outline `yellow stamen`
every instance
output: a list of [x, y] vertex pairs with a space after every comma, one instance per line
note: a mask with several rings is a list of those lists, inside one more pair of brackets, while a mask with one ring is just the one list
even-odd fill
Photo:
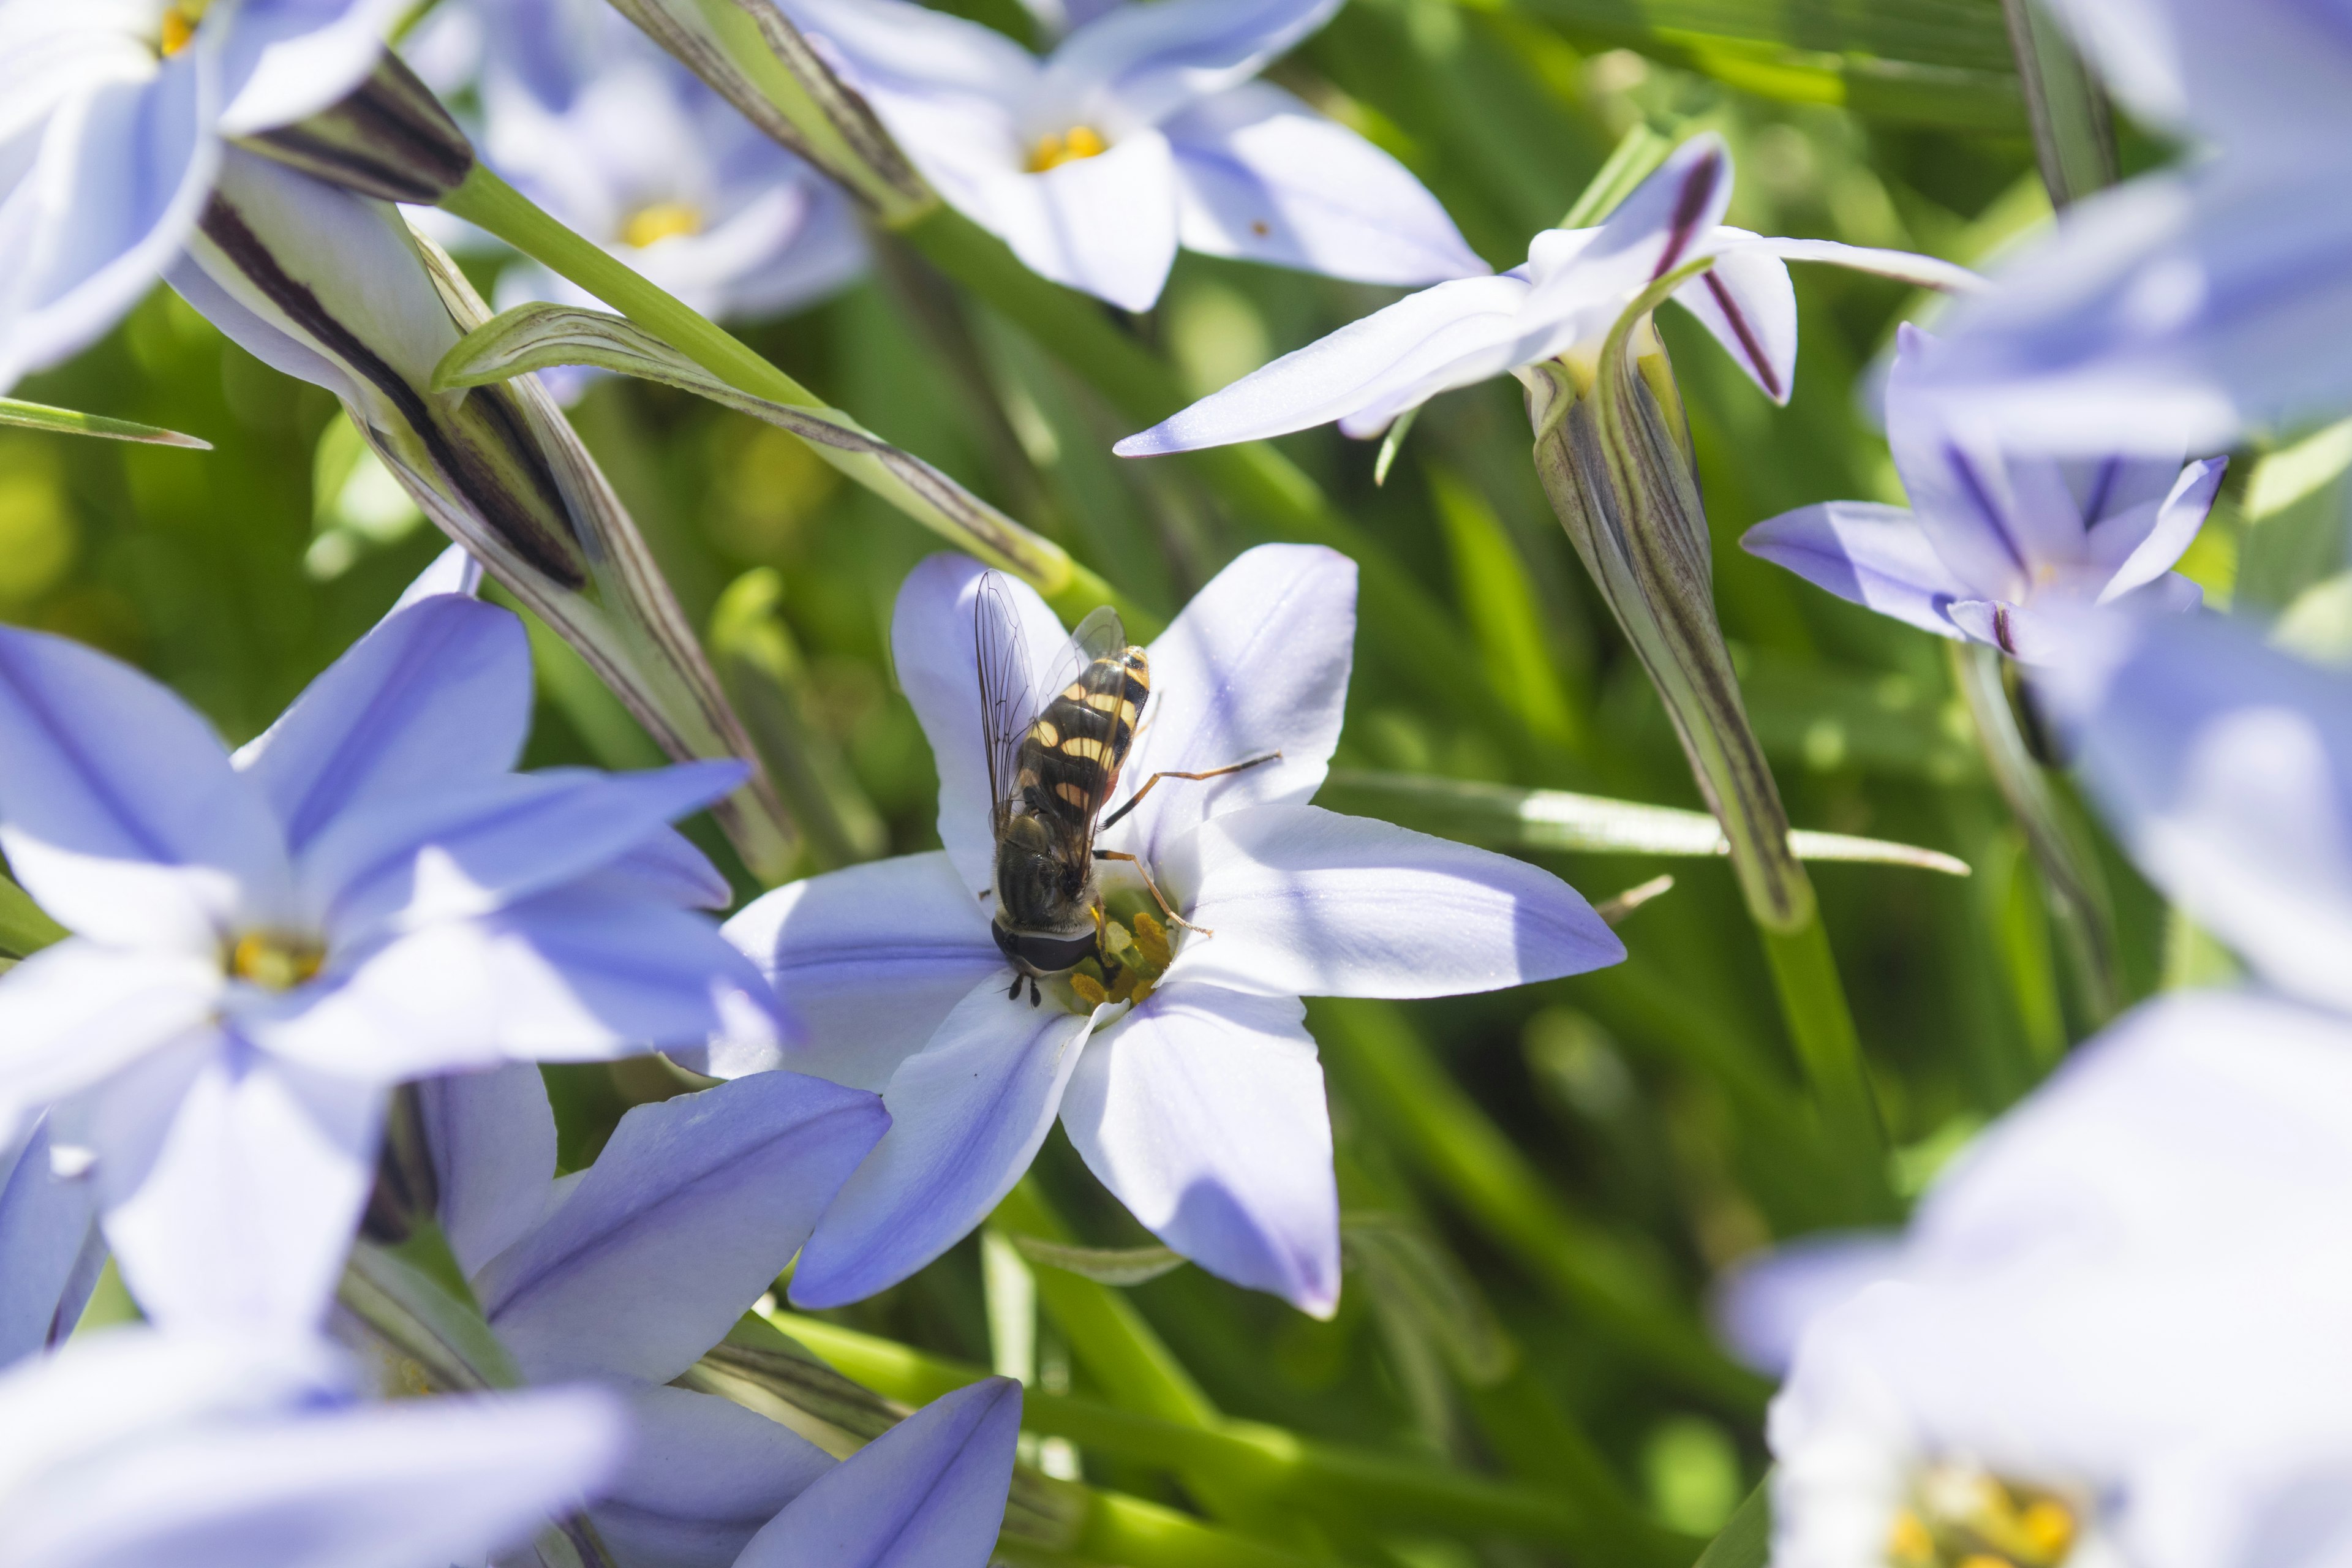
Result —
[[1933, 1561], [1935, 1551], [1932, 1536], [1916, 1513], [1907, 1508], [1898, 1511], [1889, 1533], [1887, 1551], [1890, 1563], [1902, 1565], [1925, 1564]]
[[1078, 123], [1058, 134], [1049, 133], [1042, 137], [1034, 144], [1027, 164], [1028, 173], [1043, 173], [1066, 163], [1097, 156], [1107, 151], [1109, 145], [1101, 133], [1090, 126]]
[[271, 991], [287, 991], [316, 976], [323, 962], [323, 948], [309, 938], [271, 931], [255, 931], [245, 934], [236, 942], [229, 956], [228, 968], [231, 975]]
[[2020, 1529], [2027, 1543], [2042, 1561], [2054, 1563], [2063, 1558], [2073, 1544], [2076, 1522], [2071, 1510], [2054, 1500], [2045, 1499], [2030, 1503], [2019, 1519]]
[[176, 56], [185, 48], [201, 25], [210, 0], [175, 0], [163, 14], [159, 44], [162, 54], [166, 58]]
[[1102, 1005], [1111, 998], [1103, 984], [1090, 976], [1082, 973], [1073, 973], [1070, 977], [1069, 983], [1074, 993], [1090, 1008]]
[[1155, 973], [1165, 970], [1171, 961], [1172, 954], [1166, 927], [1149, 911], [1138, 911], [1132, 921], [1134, 942], [1148, 969]]
[[665, 238], [698, 234], [704, 226], [700, 209], [684, 202], [657, 202], [638, 209], [626, 218], [622, 226], [622, 240], [633, 247], [645, 248]]

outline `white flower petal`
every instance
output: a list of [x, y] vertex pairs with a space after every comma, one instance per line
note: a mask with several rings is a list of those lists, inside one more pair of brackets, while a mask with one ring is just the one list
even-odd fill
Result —
[[34, 954], [0, 977], [0, 1139], [14, 1139], [33, 1110], [99, 1082], [151, 1052], [206, 1026], [225, 984], [217, 962], [110, 948], [71, 938]]
[[[1796, 300], [1785, 264], [1777, 257], [1761, 251], [1734, 250], [1723, 255], [1715, 267], [1677, 289], [1673, 299], [1697, 318], [1774, 403], [1785, 405], [1792, 390], [1798, 335]], [[1717, 235], [1755, 237], [1743, 230], [1718, 227]]]
[[1320, 26], [1337, 11], [1342, 0], [1159, 0], [1153, 4], [1121, 5], [1074, 31], [1047, 62], [1043, 88], [1051, 100], [1134, 125], [1155, 124], [1180, 110], [1241, 83]]
[[1251, 805], [1307, 802], [1322, 784], [1341, 726], [1356, 630], [1356, 568], [1353, 561], [1319, 546], [1264, 545], [1243, 553], [1200, 591], [1149, 648], [1154, 697], [1124, 772], [1118, 800], [1129, 799], [1158, 771], [1202, 772], [1278, 752], [1281, 760], [1212, 781], [1164, 779], [1103, 842], [1156, 862], [1167, 846], [1209, 816]]
[[1281, 1296], [1314, 1317], [1330, 1317], [1340, 1289], [1338, 1198], [1323, 1075], [1297, 998], [1246, 995], [1213, 985], [1179, 982], [1158, 990], [1132, 1013], [1090, 1042], [1063, 1099], [1062, 1123], [1088, 1166], [1142, 1224], [1174, 1249], [1227, 1280]]
[[221, 118], [223, 133], [234, 136], [276, 128], [328, 108], [347, 95], [369, 75], [383, 52], [384, 35], [405, 7], [405, 0], [244, 0], [222, 18], [229, 30], [223, 46], [223, 65], [229, 98]]
[[977, 186], [982, 205], [969, 215], [1004, 239], [1023, 263], [1042, 276], [1137, 312], [1156, 303], [1178, 247], [1176, 180], [1172, 153], [1165, 138], [1154, 129], [1128, 132], [1102, 153], [1067, 162], [1038, 174], [1005, 170]]
[[1262, 82], [1248, 82], [1210, 99], [1161, 126], [1175, 153], [1180, 241], [1189, 250], [1283, 266], [1370, 283], [1417, 286], [1488, 273], [1489, 267], [1471, 250], [1437, 199], [1399, 163], [1353, 131], [1318, 114], [1286, 92]]
[[1188, 917], [1215, 934], [1188, 933], [1167, 976], [1269, 995], [1436, 996], [1494, 989], [1586, 971], [1622, 961], [1624, 949], [1583, 898], [1559, 879], [1522, 861], [1379, 822], [1299, 805], [1265, 805], [1220, 815], [1172, 846], [1160, 870], [1163, 888]]
[[883, 1095], [892, 1128], [840, 1192], [803, 1253], [791, 1289], [793, 1302], [821, 1309], [860, 1300], [914, 1273], [974, 1228], [1023, 1174], [1050, 1129], [1090, 1026], [1089, 1017], [1008, 999], [1003, 984], [992, 976], [969, 993], [926, 1047], [902, 1063]]
[[714, 1046], [709, 1061], [717, 1077], [783, 1066], [858, 1088], [880, 1090], [904, 1059], [928, 1041], [958, 1003], [985, 977], [1010, 975], [1009, 966], [990, 935], [989, 909], [966, 888], [943, 852], [871, 862], [791, 883], [762, 896], [726, 923], [721, 933], [755, 964], [803, 1026], [804, 1039], [764, 1057], [740, 1055], [723, 1044]]

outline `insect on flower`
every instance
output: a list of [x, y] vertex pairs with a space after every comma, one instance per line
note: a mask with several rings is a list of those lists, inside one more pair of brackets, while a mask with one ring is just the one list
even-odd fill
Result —
[[1144, 862], [1129, 853], [1094, 848], [1097, 831], [1120, 820], [1164, 777], [1204, 781], [1276, 761], [1278, 751], [1201, 773], [1157, 772], [1118, 810], [1098, 825], [1139, 731], [1150, 694], [1149, 659], [1144, 647], [1129, 643], [1118, 612], [1105, 605], [1086, 616], [1052, 668], [1042, 708], [1029, 689], [1030, 664], [1017, 619], [992, 572], [983, 578], [974, 602], [975, 644], [994, 845], [992, 937], [1015, 971], [1008, 997], [1017, 997], [1025, 979], [1033, 1007], [1041, 1002], [1037, 981], [1069, 972], [1097, 952], [1105, 918], [1095, 864], [1105, 860], [1131, 863], [1169, 921], [1207, 935], [1172, 910]]

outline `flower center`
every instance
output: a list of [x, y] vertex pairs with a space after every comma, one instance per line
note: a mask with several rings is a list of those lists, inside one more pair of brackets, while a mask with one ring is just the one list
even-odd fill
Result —
[[158, 46], [163, 56], [168, 58], [176, 56], [188, 46], [204, 20], [211, 0], [173, 0], [163, 12]]
[[1097, 156], [1108, 150], [1108, 143], [1099, 132], [1088, 125], [1077, 124], [1069, 127], [1061, 132], [1045, 134], [1033, 145], [1026, 167], [1030, 173], [1043, 173], [1066, 163]]
[[1096, 955], [1083, 962], [1069, 976], [1070, 989], [1088, 1009], [1108, 1003], [1141, 1003], [1151, 994], [1173, 958], [1168, 928], [1145, 897], [1145, 907], [1134, 907], [1133, 895], [1118, 894], [1106, 901]]
[[628, 216], [622, 226], [621, 237], [631, 247], [644, 248], [668, 237], [698, 234], [703, 228], [702, 214], [696, 205], [681, 202], [659, 202], [642, 206]]
[[285, 992], [315, 977], [324, 960], [323, 946], [312, 939], [287, 932], [258, 931], [241, 935], [230, 952], [227, 967], [231, 975], [269, 991]]
[[2049, 1489], [2003, 1479], [1972, 1465], [1947, 1463], [1929, 1468], [1915, 1483], [1910, 1499], [1896, 1513], [1886, 1544], [1888, 1568], [2058, 1568], [2074, 1548], [2080, 1530], [2076, 1506]]

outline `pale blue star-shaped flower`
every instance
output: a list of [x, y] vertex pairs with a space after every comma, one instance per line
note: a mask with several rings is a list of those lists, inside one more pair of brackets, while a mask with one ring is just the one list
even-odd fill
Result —
[[1742, 547], [1843, 598], [1947, 637], [1974, 639], [2031, 662], [2052, 656], [2049, 614], [2109, 605], [2130, 612], [2186, 612], [2202, 603], [2198, 584], [2170, 569], [2204, 522], [2226, 466], [2222, 458], [2180, 465], [2178, 455], [2073, 459], [2003, 452], [1948, 424], [1916, 389], [1938, 346], [1927, 335], [1906, 324], [1886, 389], [1886, 436], [1913, 506], [1908, 510], [1868, 502], [1832, 501], [1786, 512], [1748, 531]]
[[532, 688], [527, 642], [515, 616], [442, 586], [461, 575], [446, 564], [307, 689], [268, 731], [231, 756], [198, 713], [143, 675], [65, 638], [0, 627], [0, 844], [18, 881], [73, 934], [0, 977], [0, 1135], [13, 1137], [47, 1106], [53, 1158], [88, 1168], [123, 1279], [153, 1320], [314, 1322], [326, 1307], [371, 1179], [383, 1088], [406, 1078], [506, 1060], [597, 1058], [701, 1038], [722, 1023], [761, 1032], [771, 1016], [740, 987], [754, 976], [694, 906], [724, 903], [726, 883], [667, 824], [735, 785], [740, 764], [699, 763], [630, 774], [512, 772], [529, 721]]
[[1135, 311], [1156, 302], [1178, 248], [1281, 265], [1366, 282], [1411, 285], [1486, 273], [1434, 197], [1388, 154], [1282, 89], [1253, 79], [1264, 67], [1328, 21], [1339, 0], [1163, 0], [1117, 5], [1084, 20], [1042, 60], [993, 28], [904, 0], [784, 0], [783, 8], [869, 103], [919, 170], [950, 205], [1003, 239], [1033, 271]]
[[782, 1563], [874, 1561], [853, 1545], [890, 1540], [922, 1520], [894, 1558], [935, 1568], [980, 1568], [993, 1546], [1009, 1482], [1020, 1405], [1018, 1385], [992, 1379], [945, 1397], [842, 1463], [786, 1426], [723, 1397], [671, 1385], [766, 1291], [889, 1121], [874, 1095], [789, 1072], [764, 1073], [627, 1111], [593, 1165], [572, 1178], [556, 1179], [557, 1128], [537, 1068], [517, 1066], [421, 1083], [416, 1091], [444, 1229], [487, 1317], [525, 1376], [535, 1383], [585, 1381], [614, 1388], [629, 1403], [631, 1436], [624, 1458], [586, 1510], [602, 1541], [633, 1568], [781, 1568]]
[[1435, 395], [1559, 357], [1596, 357], [1612, 328], [1643, 290], [1666, 275], [1712, 256], [1716, 265], [1676, 287], [1672, 298], [1699, 319], [1769, 397], [1785, 403], [1792, 388], [1797, 334], [1795, 300], [1784, 259], [1827, 261], [1948, 289], [1975, 287], [1974, 274], [1930, 258], [1822, 241], [1767, 238], [1721, 224], [1733, 188], [1731, 161], [1721, 138], [1710, 132], [1685, 142], [1596, 228], [1541, 232], [1530, 244], [1528, 261], [1503, 275], [1444, 282], [1395, 303], [1266, 365], [1115, 447], [1122, 456], [1139, 457], [1262, 439], [1334, 422], [1349, 437], [1370, 437]]
[[[477, 145], [489, 165], [551, 214], [709, 318], [754, 320], [798, 309], [842, 287], [865, 267], [866, 247], [847, 196], [801, 160], [773, 142], [602, 0], [473, 0], [438, 7], [427, 26], [468, 35], [481, 116]], [[597, 301], [535, 263], [520, 262], [501, 272], [496, 301], [502, 310], [535, 298], [589, 307]], [[425, 39], [427, 54], [455, 54], [454, 43]]]
[[617, 1461], [624, 1436], [623, 1411], [603, 1391], [584, 1389], [357, 1403], [348, 1359], [307, 1337], [231, 1338], [121, 1328], [86, 1338], [0, 1373], [0, 1560], [14, 1568], [89, 1568], [171, 1563], [195, 1568], [407, 1568], [471, 1560], [530, 1536], [540, 1521], [593, 1489]]
[[2053, 7], [2117, 93], [2144, 118], [2198, 144], [2190, 159], [2068, 207], [2051, 234], [1999, 271], [2000, 289], [1948, 318], [1949, 353], [1939, 357], [1924, 390], [1948, 405], [1948, 418], [1979, 423], [1987, 438], [2025, 450], [2152, 453], [2226, 447], [2246, 433], [2285, 429], [2352, 408], [2352, 364], [2338, 349], [2352, 326], [2352, 211], [2341, 198], [2352, 164], [2352, 22], [2339, 7], [2286, 0], [2063, 0]]
[[[969, 1233], [1021, 1177], [1057, 1116], [1089, 1168], [1165, 1243], [1213, 1272], [1328, 1316], [1340, 1289], [1338, 1207], [1324, 1082], [1302, 995], [1418, 997], [1493, 990], [1615, 963], [1624, 949], [1580, 895], [1551, 874], [1499, 854], [1312, 806], [1339, 731], [1356, 631], [1354, 564], [1321, 547], [1265, 546], [1246, 552], [1208, 584], [1149, 649], [1151, 694], [1123, 775], [1122, 797], [1160, 772], [1199, 772], [1278, 752], [1278, 760], [1204, 782], [1166, 779], [1099, 837], [1100, 847], [1136, 857], [1195, 931], [1170, 929], [1171, 952], [1142, 952], [1133, 967], [1152, 979], [1143, 1000], [1089, 1003], [1072, 983], [1044, 1007], [1006, 996], [1010, 970], [991, 932], [994, 851], [975, 652], [976, 562], [941, 554], [917, 567], [901, 590], [893, 624], [894, 665], [930, 742], [940, 779], [938, 826], [945, 849], [831, 873], [776, 889], [726, 927], [809, 1026], [803, 1043], [714, 1046], [709, 1068], [725, 1077], [782, 1065], [881, 1091], [894, 1125], [824, 1215], [795, 1269], [792, 1299], [814, 1307], [854, 1301], [906, 1277]], [[1005, 583], [1041, 689], [1066, 634], [1040, 597]], [[1104, 885], [1151, 910], [1109, 865]]]
[[394, 0], [0, 0], [0, 392], [28, 372], [58, 363], [96, 339], [154, 284], [195, 223], [219, 165], [225, 139], [284, 125], [330, 106], [359, 84], [378, 59], [383, 29], [403, 6]]
[[58, 1342], [73, 1331], [95, 1286], [106, 1252], [97, 1230], [89, 1172], [58, 1168], [45, 1118], [21, 1129], [12, 1145], [0, 1149], [0, 1366]]

